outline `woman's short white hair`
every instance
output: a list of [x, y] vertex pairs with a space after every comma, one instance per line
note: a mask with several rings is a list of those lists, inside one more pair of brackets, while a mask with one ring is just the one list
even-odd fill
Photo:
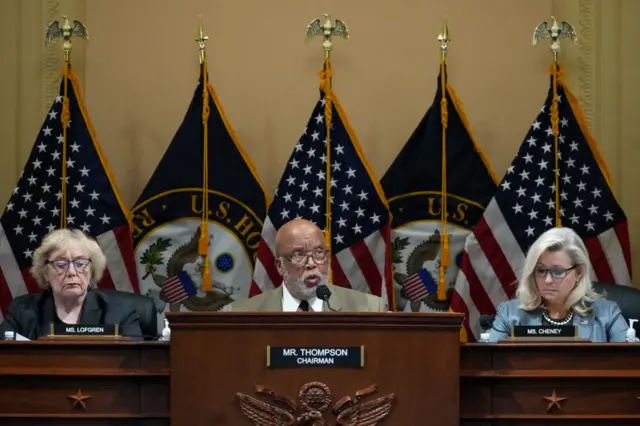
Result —
[[91, 260], [90, 267], [91, 274], [90, 285], [95, 285], [101, 279], [106, 266], [106, 258], [97, 242], [93, 239], [87, 236], [80, 230], [62, 229], [58, 229], [46, 235], [41, 244], [34, 252], [31, 270], [31, 274], [41, 288], [46, 288], [48, 284], [44, 276], [44, 271], [52, 254], [68, 247], [71, 242], [75, 243], [82, 247], [87, 257]]
[[575, 289], [570, 293], [565, 306], [567, 310], [571, 309], [583, 316], [591, 310], [590, 304], [601, 296], [592, 289], [591, 265], [587, 249], [582, 239], [571, 228], [560, 227], [550, 229], [542, 234], [532, 245], [527, 254], [516, 292], [516, 296], [520, 302], [520, 307], [528, 311], [536, 309], [542, 305], [542, 299], [538, 292], [534, 274], [540, 256], [544, 253], [561, 251], [567, 254], [571, 261], [572, 265], [576, 265], [576, 271], [580, 276]]

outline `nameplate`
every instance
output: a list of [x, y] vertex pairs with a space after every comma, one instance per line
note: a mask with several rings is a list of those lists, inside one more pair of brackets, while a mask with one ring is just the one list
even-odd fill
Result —
[[521, 338], [541, 338], [539, 337], [548, 338], [571, 338], [576, 337], [577, 333], [576, 327], [572, 325], [564, 326], [549, 326], [545, 325], [537, 326], [527, 326], [519, 325], [512, 328], [512, 337]]
[[84, 337], [93, 338], [111, 338], [118, 337], [118, 324], [92, 325], [75, 325], [52, 323], [50, 326], [50, 330], [49, 337], [76, 337], [80, 338]]
[[344, 347], [340, 346], [330, 347], [297, 347], [293, 346], [285, 347], [277, 347], [267, 346], [267, 367], [274, 368], [288, 368], [321, 367], [356, 368], [360, 368], [364, 367], [364, 346], [356, 347]]

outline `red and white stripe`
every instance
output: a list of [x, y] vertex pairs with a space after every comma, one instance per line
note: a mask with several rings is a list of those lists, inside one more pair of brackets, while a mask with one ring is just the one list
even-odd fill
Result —
[[[391, 274], [391, 256], [390, 225], [388, 224], [379, 230], [332, 256], [331, 264], [333, 280], [333, 284], [380, 296], [391, 306], [393, 286]], [[261, 243], [258, 250], [253, 281], [249, 297], [274, 288], [280, 285], [281, 279], [275, 267], [275, 238], [276, 230], [268, 216], [264, 224]]]
[[[480, 221], [476, 225], [473, 232], [466, 241], [462, 265], [457, 277], [451, 305], [451, 311], [466, 313], [465, 328], [470, 339], [477, 339], [482, 331], [479, 324], [479, 317], [483, 314], [494, 314], [498, 304], [513, 297], [517, 286], [517, 279], [524, 264], [525, 256], [510, 229], [496, 201], [492, 199]], [[593, 267], [593, 275], [595, 280], [626, 285], [631, 285], [630, 273], [631, 267], [630, 250], [627, 223], [623, 222], [613, 228], [585, 241]]]
[[165, 281], [162, 286], [162, 290], [166, 298], [172, 303], [178, 303], [188, 298], [190, 296], [185, 289], [183, 284], [179, 275], [171, 278]]
[[[139, 293], [138, 279], [134, 261], [132, 239], [128, 225], [124, 225], [99, 235], [96, 238], [107, 259], [107, 266], [98, 287], [100, 288]], [[4, 229], [0, 223], [0, 321], [4, 319], [9, 306], [13, 299], [24, 294], [41, 292], [41, 290], [30, 273], [29, 268], [20, 269], [8, 240]]]
[[406, 279], [401, 283], [407, 297], [413, 302], [420, 300], [425, 297], [429, 294], [422, 280], [422, 277], [417, 273], [412, 276]]

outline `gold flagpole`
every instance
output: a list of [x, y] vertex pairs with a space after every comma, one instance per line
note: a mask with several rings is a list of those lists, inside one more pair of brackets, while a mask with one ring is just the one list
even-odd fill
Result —
[[550, 110], [552, 130], [554, 137], [555, 183], [555, 205], [556, 227], [562, 227], [560, 201], [559, 154], [559, 117], [558, 108], [559, 100], [557, 90], [558, 80], [563, 78], [561, 69], [558, 61], [558, 57], [561, 50], [560, 43], [560, 38], [570, 38], [577, 46], [577, 36], [573, 26], [566, 21], [562, 21], [560, 26], [554, 16], [551, 16], [552, 24], [550, 28], [545, 20], [535, 28], [533, 36], [533, 46], [536, 46], [539, 40], [547, 38], [551, 39], [550, 49], [553, 55], [552, 71], [553, 87], [553, 97]]
[[314, 36], [323, 35], [324, 65], [323, 69], [320, 73], [321, 86], [325, 96], [324, 100], [326, 135], [326, 147], [325, 151], [326, 161], [326, 194], [325, 209], [326, 213], [325, 224], [325, 241], [327, 250], [329, 250], [329, 282], [333, 284], [333, 277], [331, 265], [332, 249], [331, 237], [332, 233], [331, 222], [332, 224], [331, 199], [331, 136], [332, 114], [332, 101], [333, 97], [331, 84], [332, 82], [330, 55], [333, 45], [331, 38], [335, 35], [348, 39], [349, 35], [347, 26], [342, 20], [336, 19], [335, 24], [331, 22], [329, 14], [324, 14], [325, 21], [322, 25], [319, 18], [314, 20], [307, 26], [306, 33], [306, 39], [308, 43]]
[[450, 257], [449, 242], [447, 224], [447, 140], [448, 114], [448, 109], [446, 79], [446, 58], [449, 39], [449, 34], [446, 17], [443, 31], [438, 37], [441, 47], [440, 81], [442, 97], [440, 102], [441, 112], [442, 136], [442, 155], [441, 196], [441, 211], [442, 239], [439, 274], [439, 279], [437, 291], [438, 300], [446, 300], [446, 294], [447, 286], [445, 278], [445, 273], [450, 264]]
[[71, 70], [71, 63], [70, 59], [72, 48], [71, 37], [80, 37], [88, 40], [89, 36], [85, 25], [81, 22], [77, 20], [73, 20], [73, 27], [66, 15], [62, 15], [62, 27], [59, 21], [52, 21], [47, 25], [45, 39], [45, 46], [49, 46], [56, 38], [63, 38], [64, 66], [62, 74], [63, 80], [63, 102], [61, 115], [62, 133], [62, 148], [61, 171], [62, 175], [61, 180], [61, 201], [60, 224], [60, 228], [66, 228], [67, 222], [66, 205], [67, 196], [66, 192], [67, 176], [66, 163], [67, 159], [67, 131], [70, 119], [70, 114], [68, 92], [68, 80]]
[[209, 210], [208, 183], [209, 179], [208, 160], [208, 120], [210, 113], [208, 82], [206, 55], [206, 44], [209, 38], [204, 35], [201, 15], [199, 18], [199, 31], [196, 40], [198, 47], [203, 83], [202, 93], [203, 101], [202, 115], [203, 135], [203, 157], [202, 210], [200, 237], [198, 245], [199, 255], [203, 258], [202, 281], [202, 291], [211, 291], [212, 286], [208, 255], [209, 251], [209, 241], [208, 220]]

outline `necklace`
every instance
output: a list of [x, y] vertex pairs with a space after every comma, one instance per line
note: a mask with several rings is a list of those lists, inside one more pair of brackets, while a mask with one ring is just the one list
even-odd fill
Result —
[[545, 309], [542, 314], [545, 320], [552, 325], [557, 326], [564, 326], [570, 323], [573, 317], [573, 311], [571, 311], [567, 317], [563, 320], [559, 321], [551, 319], [548, 314], [548, 313]]

